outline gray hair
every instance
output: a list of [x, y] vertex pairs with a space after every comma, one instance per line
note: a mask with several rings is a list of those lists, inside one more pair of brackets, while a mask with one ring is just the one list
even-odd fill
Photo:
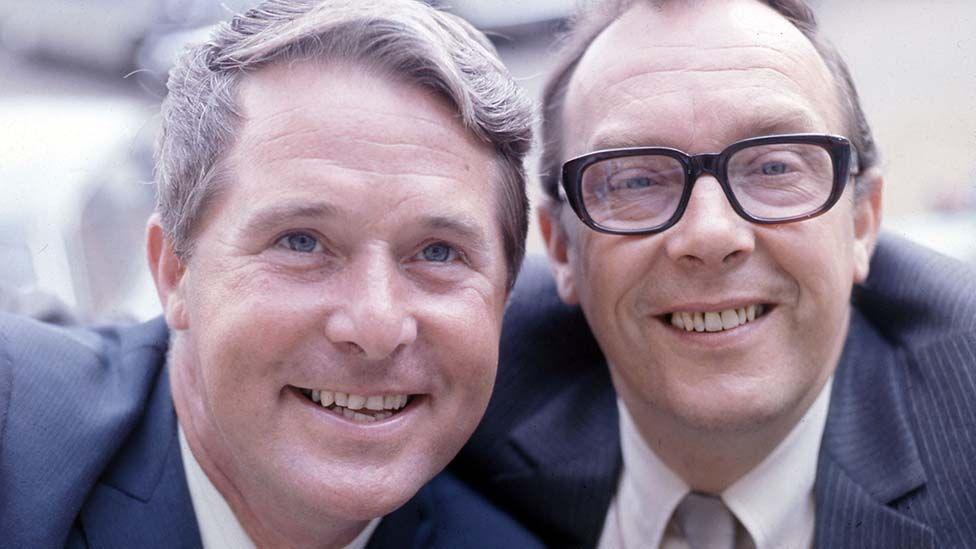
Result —
[[[563, 146], [562, 109], [568, 85], [580, 60], [594, 39], [639, 1], [650, 1], [657, 5], [668, 3], [673, 0], [606, 0], [578, 12], [570, 23], [570, 29], [562, 38], [561, 54], [545, 86], [543, 94], [542, 147], [540, 164], [542, 189], [555, 205], [559, 203], [558, 192], [564, 155]], [[861, 197], [869, 191], [859, 176], [879, 163], [878, 151], [847, 64], [832, 44], [820, 34], [815, 14], [804, 0], [759, 0], [779, 13], [805, 35], [822, 58], [836, 83], [846, 126], [845, 130], [858, 155], [859, 171], [856, 177], [856, 197]]]
[[171, 71], [167, 84], [168, 94], [162, 105], [162, 126], [156, 149], [157, 213], [178, 257], [186, 262], [192, 254], [194, 230], [203, 212], [225, 184], [220, 162], [234, 142], [235, 130], [242, 119], [238, 109], [238, 89], [245, 74], [272, 63], [305, 60], [349, 61], [363, 64], [365, 69], [380, 69], [406, 82], [430, 89], [447, 100], [456, 110], [466, 128], [496, 151], [500, 169], [498, 218], [507, 262], [509, 287], [513, 284], [524, 254], [528, 220], [524, 159], [531, 145], [532, 105], [501, 63], [494, 48], [484, 35], [462, 19], [415, 0], [268, 0], [216, 28], [209, 42], [187, 48]]

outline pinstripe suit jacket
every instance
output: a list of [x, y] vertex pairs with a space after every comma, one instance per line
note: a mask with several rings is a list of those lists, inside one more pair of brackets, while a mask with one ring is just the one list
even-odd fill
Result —
[[[976, 547], [976, 270], [895, 237], [883, 235], [873, 258], [870, 279], [854, 291], [851, 327], [835, 377], [815, 484], [816, 512], [815, 546], [819, 548], [874, 548]], [[579, 310], [562, 305], [543, 262], [530, 260], [513, 295], [504, 330], [499, 379], [485, 420], [453, 466], [463, 478], [516, 516], [554, 547], [591, 547], [596, 544], [622, 467], [615, 396], [603, 358]]]

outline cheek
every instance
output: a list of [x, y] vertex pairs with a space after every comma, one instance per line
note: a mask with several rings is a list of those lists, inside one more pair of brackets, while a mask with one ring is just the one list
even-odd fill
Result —
[[427, 305], [416, 315], [422, 340], [419, 344], [437, 357], [438, 362], [444, 365], [445, 382], [453, 387], [452, 394], [462, 395], [470, 404], [479, 403], [486, 404], [493, 384], [497, 363], [501, 324], [504, 307], [504, 295], [500, 290], [494, 293], [487, 293], [474, 290], [470, 290], [449, 296], [428, 296]]
[[768, 242], [774, 261], [796, 285], [805, 320], [821, 323], [828, 319], [835, 319], [844, 313], [850, 295], [855, 269], [853, 253], [854, 244], [852, 227], [843, 215], [835, 217], [828, 214], [820, 218], [795, 224], [782, 226]]
[[594, 307], [605, 305], [614, 286], [608, 283], [616, 278], [613, 272], [615, 264], [612, 260], [612, 247], [598, 237], [594, 237], [578, 231], [571, 244], [573, 273], [581, 307], [587, 311], [595, 311]]
[[[580, 239], [574, 269], [581, 306], [592, 322], [617, 324], [618, 320], [630, 318], [637, 301], [644, 295], [652, 295], [653, 289], [644, 288], [646, 281], [652, 279], [650, 274], [654, 243], [645, 238], [636, 239], [617, 236], [593, 234]], [[614, 328], [608, 335], [614, 337], [620, 336]], [[627, 329], [626, 325], [619, 328]]]
[[452, 348], [463, 354], [481, 354], [487, 352], [497, 354], [505, 302], [503, 291], [499, 290], [493, 293], [470, 289], [450, 295], [425, 297], [426, 306], [417, 314], [420, 330], [428, 329], [434, 346]]
[[215, 391], [236, 391], [249, 394], [258, 389], [259, 383], [279, 372], [301, 346], [303, 341], [316, 332], [316, 304], [320, 289], [313, 285], [292, 284], [279, 280], [273, 280], [260, 273], [248, 273], [242, 276], [232, 273], [227, 276], [210, 276], [211, 283], [197, 288], [190, 305], [191, 329], [195, 339], [208, 386]]

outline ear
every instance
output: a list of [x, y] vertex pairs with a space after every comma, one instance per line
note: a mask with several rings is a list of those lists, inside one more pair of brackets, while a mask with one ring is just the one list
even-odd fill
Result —
[[854, 283], [860, 283], [867, 279], [869, 273], [870, 261], [876, 243], [882, 216], [882, 203], [884, 180], [879, 168], [871, 168], [861, 176], [861, 180], [859, 184], [867, 186], [868, 194], [855, 201], [854, 210]]
[[158, 213], [154, 213], [147, 222], [146, 240], [147, 257], [150, 271], [152, 275], [168, 326], [174, 330], [186, 330], [189, 324], [186, 309], [186, 300], [184, 282], [186, 270], [184, 265], [174, 253], [172, 243], [163, 230]]
[[556, 282], [557, 290], [561, 299], [568, 305], [577, 305], [579, 301], [576, 285], [575, 274], [571, 258], [575, 252], [570, 236], [559, 217], [562, 209], [568, 206], [556, 204], [548, 201], [541, 204], [538, 210], [538, 219], [543, 238], [545, 242], [550, 265]]

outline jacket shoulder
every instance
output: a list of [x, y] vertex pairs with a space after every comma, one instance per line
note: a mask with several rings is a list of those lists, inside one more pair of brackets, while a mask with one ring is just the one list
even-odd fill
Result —
[[907, 413], [906, 428], [911, 430], [916, 453], [924, 471], [925, 487], [897, 501], [894, 507], [923, 523], [932, 525], [939, 546], [961, 546], [973, 538], [972, 511], [976, 506], [976, 463], [964, 457], [976, 450], [976, 407], [971, 396], [976, 392], [976, 268], [900, 238], [886, 234], [879, 242], [872, 264], [869, 280], [856, 290], [854, 303], [887, 340], [896, 346], [898, 388], [904, 395]]
[[976, 334], [976, 267], [948, 257], [927, 248], [891, 234], [883, 234], [879, 241], [871, 262], [870, 275], [865, 283], [855, 287], [852, 299], [854, 304], [890, 341], [915, 348], [959, 334]]
[[21, 539], [25, 532], [34, 532], [31, 538], [22, 540], [34, 545], [63, 544], [60, 534], [67, 532], [89, 491], [140, 417], [161, 363], [148, 359], [158, 353], [142, 353], [139, 338], [159, 329], [151, 323], [137, 328], [65, 329], [10, 315], [0, 315], [0, 464], [0, 508], [0, 539]]

